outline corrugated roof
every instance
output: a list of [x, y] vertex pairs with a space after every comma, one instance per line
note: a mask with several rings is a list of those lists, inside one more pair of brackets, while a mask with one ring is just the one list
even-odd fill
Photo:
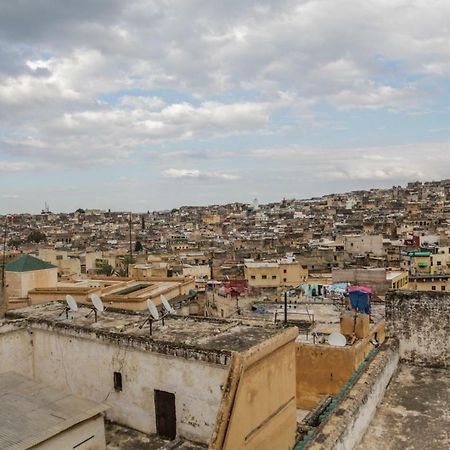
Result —
[[103, 404], [83, 399], [66, 392], [60, 391], [13, 372], [7, 372], [0, 375], [0, 448], [4, 450], [24, 450], [37, 445], [81, 422], [95, 416], [108, 408]]
[[56, 266], [32, 256], [27, 254], [24, 254], [7, 264], [4, 271], [15, 272], [25, 272], [55, 268]]

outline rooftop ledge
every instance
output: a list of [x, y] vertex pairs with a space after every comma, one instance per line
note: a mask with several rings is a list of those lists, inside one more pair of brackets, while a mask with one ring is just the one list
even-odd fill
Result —
[[31, 328], [44, 330], [81, 338], [99, 340], [112, 344], [125, 345], [141, 350], [159, 353], [171, 356], [193, 359], [220, 365], [229, 365], [232, 354], [244, 352], [270, 339], [289, 331], [273, 324], [265, 324], [247, 320], [214, 319], [199, 317], [166, 317], [163, 326], [161, 321], [153, 322], [151, 336], [148, 323], [143, 328], [139, 328], [146, 318], [145, 314], [110, 311], [98, 314], [98, 321], [94, 323], [94, 316], [86, 317], [91, 309], [80, 305], [78, 311], [69, 313], [69, 320], [65, 316], [63, 303], [53, 302], [43, 305], [37, 305], [9, 311], [6, 316], [7, 321], [16, 326], [23, 326], [24, 321]]

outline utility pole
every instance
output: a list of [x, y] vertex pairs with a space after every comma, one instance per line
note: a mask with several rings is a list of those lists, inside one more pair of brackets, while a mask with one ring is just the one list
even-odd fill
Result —
[[0, 307], [4, 308], [3, 303], [7, 302], [6, 301], [6, 294], [5, 277], [6, 255], [6, 245], [7, 237], [8, 223], [8, 219], [6, 216], [5, 219], [4, 227], [3, 240], [2, 263], [2, 277], [0, 289]]
[[7, 230], [8, 226], [7, 217], [5, 217], [4, 231], [3, 240], [3, 244], [2, 263], [2, 279], [1, 288], [3, 289], [5, 286], [5, 275], [6, 255], [6, 250]]
[[284, 324], [287, 325], [287, 291], [285, 291], [284, 294]]
[[130, 262], [131, 264], [133, 259], [132, 240], [132, 214], [130, 211], [129, 216], [129, 252], [130, 254], [129, 259], [127, 265], [127, 278], [129, 275], [129, 270]]

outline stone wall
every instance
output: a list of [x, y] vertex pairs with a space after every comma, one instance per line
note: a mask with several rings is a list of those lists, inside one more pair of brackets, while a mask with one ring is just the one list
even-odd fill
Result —
[[386, 318], [387, 334], [398, 339], [401, 359], [405, 361], [416, 365], [443, 368], [450, 368], [450, 293], [443, 292], [389, 291], [386, 297]]

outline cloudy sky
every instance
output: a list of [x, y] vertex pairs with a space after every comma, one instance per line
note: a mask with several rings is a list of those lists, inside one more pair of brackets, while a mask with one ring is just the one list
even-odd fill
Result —
[[402, 183], [413, 180], [450, 178], [450, 2], [446, 0], [278, 0], [268, 1], [224, 0], [0, 0], [0, 212], [39, 212], [47, 201], [53, 211], [71, 211], [79, 207], [142, 210], [165, 209], [186, 204], [206, 204], [252, 200], [255, 196], [262, 202]]

